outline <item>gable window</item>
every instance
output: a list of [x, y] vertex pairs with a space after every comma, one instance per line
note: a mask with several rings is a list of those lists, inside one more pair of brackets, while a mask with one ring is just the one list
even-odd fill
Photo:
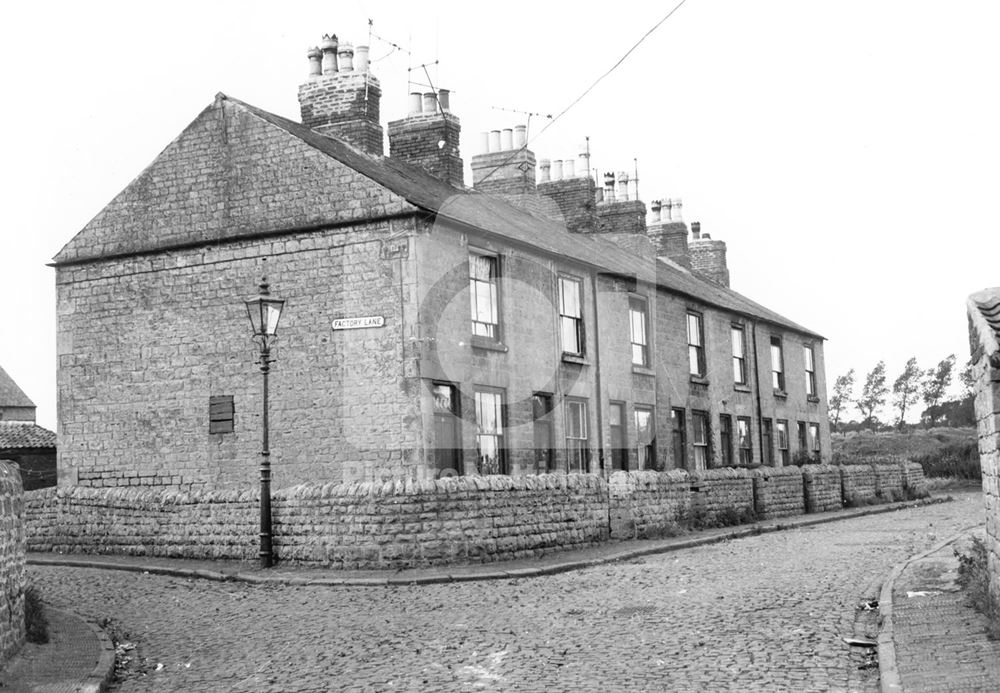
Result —
[[499, 260], [497, 256], [472, 252], [470, 256], [470, 287], [472, 330], [474, 335], [500, 341], [499, 303]]
[[233, 433], [234, 429], [234, 397], [230, 395], [225, 395], [221, 396], [209, 396], [209, 434]]
[[789, 446], [788, 423], [786, 420], [776, 420], [777, 444], [781, 466], [787, 466], [789, 463]]
[[722, 414], [720, 417], [720, 436], [721, 462], [722, 466], [733, 466], [732, 429], [732, 419], [730, 415]]
[[743, 385], [747, 383], [745, 336], [743, 325], [732, 325], [731, 330], [731, 334], [734, 384]]
[[506, 453], [504, 445], [503, 391], [491, 389], [477, 389], [474, 394], [476, 422], [477, 472], [482, 475], [497, 474], [507, 474]]
[[704, 343], [703, 322], [702, 315], [694, 312], [687, 312], [687, 334], [689, 357], [689, 370], [691, 375], [702, 376], [706, 374]]
[[770, 340], [771, 363], [772, 369], [772, 386], [775, 391], [785, 392], [785, 382], [783, 362], [783, 358], [782, 341], [780, 337], [773, 336]]
[[686, 459], [686, 438], [685, 415], [685, 410], [676, 408], [671, 410], [671, 428], [672, 448], [674, 464], [675, 468], [686, 468], [687, 464]]
[[753, 461], [752, 438], [751, 433], [751, 420], [747, 417], [737, 417], [737, 441], [739, 453], [739, 464], [742, 466], [748, 466], [752, 465]]
[[631, 338], [632, 364], [642, 366], [648, 366], [650, 362], [647, 332], [648, 321], [647, 306], [646, 300], [640, 297], [630, 296], [629, 301], [630, 332]]
[[628, 451], [626, 439], [624, 422], [625, 418], [624, 404], [620, 402], [611, 402], [609, 409], [609, 418], [612, 470], [628, 470]]
[[587, 402], [585, 400], [567, 399], [565, 403], [567, 472], [587, 472], [589, 468], [590, 456], [588, 428]]
[[553, 438], [551, 412], [553, 407], [551, 394], [535, 393], [532, 397], [533, 430], [534, 453], [536, 473], [545, 473], [554, 470]]
[[692, 417], [693, 437], [692, 441], [693, 447], [695, 469], [708, 469], [710, 432], [709, 417], [708, 412], [700, 411], [692, 411]]
[[812, 345], [804, 345], [803, 349], [805, 366], [806, 380], [806, 394], [811, 397], [815, 397], [817, 393], [815, 367], [815, 355]]
[[456, 387], [450, 383], [436, 383], [432, 383], [432, 393], [435, 467], [440, 477], [463, 474], [459, 400]]
[[637, 455], [637, 469], [642, 470], [653, 470], [657, 468], [656, 459], [656, 438], [654, 412], [652, 408], [636, 406], [634, 413], [636, 429]]
[[774, 466], [773, 441], [773, 423], [771, 419], [767, 418], [762, 420], [762, 436], [763, 438], [762, 461], [763, 465]]
[[818, 460], [821, 455], [819, 424], [817, 423], [808, 423], [808, 437], [809, 449], [813, 457]]
[[559, 277], [559, 305], [560, 331], [563, 352], [578, 355], [583, 354], [584, 348], [584, 341], [582, 307], [582, 282], [578, 279], [567, 277]]

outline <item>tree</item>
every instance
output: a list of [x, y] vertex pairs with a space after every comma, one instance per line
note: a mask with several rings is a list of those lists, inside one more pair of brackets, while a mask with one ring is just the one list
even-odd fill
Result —
[[936, 414], [939, 410], [938, 406], [951, 383], [956, 359], [956, 355], [952, 354], [939, 363], [936, 368], [928, 369], [921, 384], [921, 392], [924, 403], [928, 406], [927, 412], [930, 417], [930, 423], [933, 427], [936, 422]]
[[923, 372], [919, 367], [915, 357], [911, 357], [907, 362], [902, 373], [897, 378], [892, 387], [894, 405], [899, 411], [898, 425], [901, 431], [905, 424], [905, 416], [907, 408], [919, 399], [920, 380]]
[[970, 358], [960, 373], [960, 380], [963, 386], [963, 397], [968, 397], [973, 394], [975, 385], [974, 365]]
[[855, 379], [855, 372], [852, 367], [847, 373], [836, 378], [833, 388], [833, 393], [829, 400], [829, 407], [833, 414], [832, 426], [835, 432], [839, 424], [841, 413], [850, 403], [853, 399], [853, 390]]
[[867, 375], [860, 397], [854, 401], [859, 411], [864, 418], [864, 422], [871, 425], [876, 410], [885, 404], [888, 389], [886, 385], [885, 365], [884, 361], [879, 361], [875, 367]]

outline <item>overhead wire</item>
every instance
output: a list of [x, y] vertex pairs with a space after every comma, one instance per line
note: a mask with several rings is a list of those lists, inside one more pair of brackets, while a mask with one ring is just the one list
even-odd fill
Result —
[[671, 10], [646, 32], [607, 70], [602, 74], [576, 98], [554, 117], [550, 116], [548, 121], [533, 139], [527, 141], [522, 147], [516, 150], [507, 158], [498, 164], [478, 182], [481, 183], [485, 181], [524, 151], [532, 141], [539, 137], [593, 90], [597, 85], [612, 73], [653, 33], [672, 16], [688, 0], [680, 0]]

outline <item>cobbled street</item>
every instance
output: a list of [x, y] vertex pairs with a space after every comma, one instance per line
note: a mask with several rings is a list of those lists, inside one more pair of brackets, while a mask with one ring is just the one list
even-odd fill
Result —
[[872, 618], [856, 607], [876, 592], [895, 564], [984, 518], [979, 493], [955, 493], [956, 501], [753, 537], [547, 577], [409, 587], [272, 587], [86, 569], [31, 566], [30, 577], [47, 601], [95, 619], [110, 618], [135, 641], [133, 673], [115, 687], [117, 691], [440, 691], [473, 690], [561, 691], [655, 690], [878, 691], [878, 669], [864, 668], [864, 655], [842, 643], [841, 636], [875, 632]]

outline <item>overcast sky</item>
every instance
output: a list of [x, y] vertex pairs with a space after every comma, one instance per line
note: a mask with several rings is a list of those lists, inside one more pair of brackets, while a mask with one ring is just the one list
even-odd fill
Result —
[[[599, 171], [639, 168], [641, 198], [682, 197], [685, 217], [727, 244], [733, 288], [825, 336], [828, 380], [852, 367], [863, 373], [884, 358], [892, 380], [911, 355], [927, 368], [951, 353], [968, 359], [964, 298], [980, 288], [999, 285], [1000, 97], [996, 77], [1000, 56], [1000, 2], [981, 1], [867, 0], [813, 1], [688, 0], [612, 73], [530, 145], [539, 158], [570, 158], [587, 135]], [[39, 423], [56, 428], [54, 271], [45, 264], [221, 92], [298, 121], [297, 87], [307, 76], [306, 49], [330, 31], [351, 44], [367, 43], [371, 17], [375, 34], [412, 51], [412, 56], [372, 38], [373, 71], [382, 82], [382, 123], [405, 114], [408, 66], [430, 62], [434, 85], [453, 89], [452, 109], [463, 121], [462, 153], [467, 163], [476, 150], [478, 132], [524, 122], [522, 117], [493, 107], [557, 114], [579, 96], [677, 3], [664, 3], [418, 2], [215, 2], [99, 2], [4, 3], [0, 63], [5, 91], [0, 166], [4, 196], [0, 272], [3, 300], [0, 363], [38, 405]], [[530, 136], [537, 136], [546, 120], [537, 116], [530, 121]]]

